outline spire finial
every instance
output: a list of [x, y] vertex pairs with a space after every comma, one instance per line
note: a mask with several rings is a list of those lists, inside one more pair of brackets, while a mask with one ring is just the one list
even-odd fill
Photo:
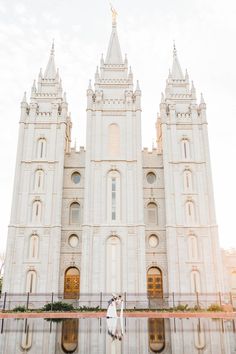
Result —
[[22, 102], [25, 103], [27, 102], [26, 93], [26, 92], [25, 90], [23, 97]]
[[140, 91], [139, 80], [137, 80], [136, 87], [136, 91]]
[[44, 74], [44, 79], [55, 79], [58, 74], [57, 75], [57, 70], [56, 70], [54, 58], [55, 58], [54, 53], [55, 52], [54, 47], [54, 39], [53, 39], [51, 48], [49, 60]]
[[177, 55], [177, 51], [175, 41], [174, 39], [173, 44], [173, 56], [176, 57]]
[[112, 25], [115, 26], [116, 26], [117, 21], [116, 23], [116, 21], [118, 13], [117, 12], [111, 3], [110, 1], [110, 5], [112, 14]]
[[100, 65], [103, 66], [104, 65], [104, 61], [103, 52], [101, 55]]
[[54, 43], [54, 39], [53, 37], [51, 51], [51, 55], [54, 55], [55, 50]]
[[204, 101], [203, 93], [201, 93], [201, 98], [200, 102], [201, 104], [205, 104], [205, 99]]

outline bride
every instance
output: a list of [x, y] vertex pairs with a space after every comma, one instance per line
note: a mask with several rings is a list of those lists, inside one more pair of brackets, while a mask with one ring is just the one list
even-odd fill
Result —
[[109, 318], [117, 318], [117, 312], [116, 305], [117, 297], [113, 295], [113, 296], [111, 300], [109, 300], [108, 304], [107, 313], [106, 317]]

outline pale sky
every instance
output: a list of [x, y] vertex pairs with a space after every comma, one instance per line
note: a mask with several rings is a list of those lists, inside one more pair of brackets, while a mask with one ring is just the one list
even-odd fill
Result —
[[[179, 60], [183, 70], [188, 69], [190, 79], [194, 81], [198, 97], [203, 92], [207, 107], [207, 113], [217, 218], [221, 246], [225, 248], [236, 247], [236, 233], [234, 228], [236, 195], [236, 139], [235, 135], [236, 125], [236, 52], [235, 48], [236, 26], [236, 0], [113, 0], [113, 4], [118, 13], [118, 30], [122, 52], [127, 55], [134, 74], [134, 79], [139, 80], [142, 93], [142, 104], [143, 146], [151, 147], [156, 138], [154, 126], [159, 106], [161, 93], [165, 88], [165, 83], [172, 60], [173, 39], [176, 43]], [[4, 250], [6, 244], [7, 228], [10, 218], [10, 214], [20, 112], [20, 102], [26, 90], [28, 99], [33, 80], [37, 78], [41, 66], [44, 70], [48, 60], [52, 39], [55, 38], [56, 63], [59, 68], [64, 88], [66, 92], [73, 123], [73, 140], [76, 139], [78, 147], [85, 144], [86, 109], [86, 91], [89, 79], [93, 79], [96, 68], [99, 64], [101, 53], [106, 53], [111, 30], [111, 17], [108, 0], [0, 0], [0, 116], [2, 136], [0, 140], [0, 159], [1, 163], [0, 186], [1, 203], [0, 208], [0, 251]]]

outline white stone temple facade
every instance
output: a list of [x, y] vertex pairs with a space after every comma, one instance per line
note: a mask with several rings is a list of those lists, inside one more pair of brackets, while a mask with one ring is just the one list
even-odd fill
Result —
[[173, 53], [173, 66], [167, 79], [165, 91], [162, 95], [156, 127], [157, 135], [157, 147], [150, 151], [142, 149], [141, 134], [141, 91], [138, 83], [134, 86], [132, 73], [128, 66], [127, 58], [122, 56], [118, 38], [116, 22], [113, 18], [111, 37], [106, 57], [101, 59], [100, 69], [96, 71], [94, 83], [90, 83], [87, 92], [87, 126], [86, 149], [82, 148], [78, 151], [71, 147], [71, 119], [68, 113], [68, 105], [54, 60], [54, 45], [45, 72], [40, 71], [37, 83], [33, 84], [29, 103], [25, 95], [22, 102], [11, 218], [9, 228], [3, 290], [12, 293], [63, 293], [65, 298], [72, 298], [80, 293], [101, 293], [122, 292], [160, 296], [166, 293], [215, 293], [224, 290], [221, 259], [215, 213], [207, 130], [206, 105], [202, 96], [198, 104], [194, 85], [189, 82], [188, 73], [183, 74], [178, 60], [176, 48]]

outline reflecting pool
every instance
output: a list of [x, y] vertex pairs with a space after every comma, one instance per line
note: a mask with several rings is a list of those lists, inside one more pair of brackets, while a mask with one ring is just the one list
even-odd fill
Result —
[[234, 320], [210, 319], [190, 319], [128, 318], [120, 319], [90, 318], [85, 318], [81, 319], [50, 320], [38, 319], [7, 319], [0, 321], [0, 354], [7, 354], [21, 353], [44, 354], [74, 353], [87, 354], [149, 354], [154, 353], [177, 354], [199, 354], [203, 353], [220, 354], [231, 354], [236, 353], [236, 333]]

